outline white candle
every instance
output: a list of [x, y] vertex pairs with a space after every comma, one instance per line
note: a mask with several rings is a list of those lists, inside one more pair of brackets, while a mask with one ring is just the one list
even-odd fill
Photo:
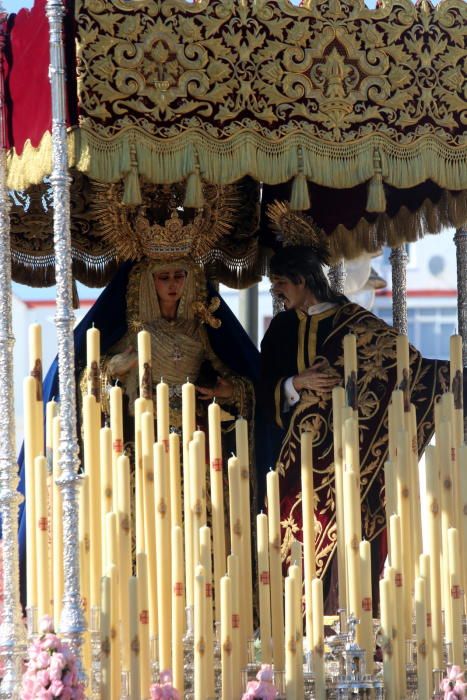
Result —
[[[206, 656], [207, 659], [212, 658], [213, 650], [213, 610], [212, 561], [211, 530], [207, 525], [200, 528], [200, 563], [204, 567], [205, 575], [205, 586], [206, 608], [205, 622]], [[213, 664], [208, 663], [206, 669], [207, 697], [215, 697], [214, 667]]]
[[53, 485], [52, 489], [53, 495], [52, 527], [53, 555], [53, 585], [54, 619], [55, 629], [58, 629], [61, 617], [64, 581], [63, 570], [63, 523], [62, 498], [60, 488], [56, 483], [61, 474], [59, 462], [60, 424], [60, 419], [57, 415], [53, 420], [52, 428], [53, 456]]
[[196, 418], [195, 386], [188, 380], [182, 386], [182, 439], [183, 461], [184, 503], [185, 566], [186, 578], [186, 600], [187, 606], [193, 606], [193, 574], [194, 570], [193, 549], [193, 533], [191, 507], [191, 499], [189, 491], [190, 480], [189, 461], [189, 444], [192, 439], [196, 426], [195, 422]]
[[174, 687], [178, 690], [180, 697], [183, 697], [184, 689], [184, 662], [183, 639], [185, 620], [184, 595], [184, 571], [183, 548], [183, 531], [180, 525], [172, 526], [172, 547], [171, 556], [172, 566], [171, 570], [172, 588], [172, 658], [173, 680]]
[[150, 653], [149, 630], [148, 588], [147, 555], [143, 551], [136, 554], [136, 566], [138, 586], [138, 630], [140, 646], [139, 663], [139, 669], [141, 693], [142, 698], [150, 698]]
[[111, 611], [110, 588], [110, 578], [104, 575], [101, 580], [100, 626], [101, 654], [100, 660], [101, 664], [101, 673], [100, 696], [102, 700], [111, 700], [111, 670], [110, 659], [111, 637]]
[[286, 643], [285, 666], [285, 674], [286, 700], [299, 700], [298, 695], [297, 662], [297, 654], [296, 631], [297, 627], [296, 620], [296, 594], [295, 587], [296, 583], [289, 575], [285, 579], [285, 639]]
[[361, 541], [359, 546], [360, 554], [361, 580], [361, 589], [362, 599], [360, 616], [361, 636], [361, 643], [366, 652], [366, 667], [368, 673], [373, 673], [373, 658], [374, 654], [373, 633], [372, 587], [371, 558], [371, 546], [369, 541]]
[[441, 583], [440, 560], [441, 556], [440, 485], [440, 480], [436, 449], [432, 446], [428, 446], [425, 452], [426, 492], [426, 520], [427, 524], [430, 559], [431, 599], [432, 625], [433, 668], [442, 668], [443, 662], [441, 600]]
[[[138, 627], [139, 623], [138, 615], [139, 611], [138, 598], [138, 578], [131, 576], [126, 582], [127, 593], [129, 600], [128, 636], [130, 643], [130, 700], [140, 700], [139, 650], [140, 644]], [[124, 621], [121, 628], [126, 626]]]
[[35, 380], [31, 377], [25, 377], [23, 381], [24, 427], [24, 443], [26, 510], [27, 574], [27, 607], [37, 606], [37, 588], [36, 559], [37, 555], [36, 546], [36, 532], [35, 528], [36, 518], [35, 495], [36, 490], [34, 460], [37, 455], [35, 440], [35, 417], [36, 389]]
[[241, 628], [243, 617], [240, 612], [240, 593], [239, 589], [240, 579], [240, 563], [239, 558], [236, 554], [232, 554], [227, 557], [227, 573], [231, 580], [232, 594], [232, 661], [233, 677], [232, 681], [233, 689], [233, 696], [239, 699], [242, 695], [241, 674], [240, 656]]
[[315, 680], [315, 696], [316, 700], [326, 700], [325, 672], [324, 663], [324, 639], [323, 596], [323, 591], [322, 580], [317, 578], [313, 578], [311, 586], [312, 590], [313, 622], [311, 645], [313, 665], [313, 669]]
[[316, 574], [315, 553], [314, 498], [312, 443], [313, 435], [310, 431], [301, 433], [301, 474], [303, 539], [305, 594], [306, 633], [309, 646], [312, 638], [312, 594], [311, 583]]
[[[119, 608], [120, 620], [127, 620], [129, 613], [128, 581], [132, 572], [132, 552], [130, 490], [130, 467], [128, 457], [123, 455], [117, 459], [118, 491], [118, 522], [119, 574], [121, 584], [119, 588]], [[121, 624], [122, 652], [122, 662], [123, 670], [130, 670], [130, 642], [128, 625]]]
[[[208, 408], [209, 440], [212, 520], [213, 548], [215, 595], [215, 601], [219, 600], [219, 582], [226, 569], [226, 559], [224, 517], [222, 458], [220, 415], [219, 405], [214, 402]], [[215, 617], [217, 622], [220, 618], [220, 611], [216, 601]]]
[[344, 523], [343, 463], [342, 420], [342, 414], [345, 403], [345, 390], [341, 387], [334, 387], [332, 394], [333, 418], [333, 436], [334, 458], [336, 520], [337, 542], [338, 580], [338, 586], [339, 608], [347, 610], [347, 594], [346, 577]]
[[206, 692], [206, 676], [205, 669], [206, 665], [205, 648], [205, 583], [204, 568], [200, 565], [195, 566], [194, 587], [194, 700], [203, 700], [207, 697]]
[[458, 531], [454, 528], [449, 528], [447, 533], [448, 537], [448, 552], [450, 593], [451, 601], [449, 612], [450, 617], [449, 624], [446, 625], [446, 640], [452, 642], [453, 658], [453, 664], [463, 668], [464, 647], [463, 640], [463, 627], [462, 620], [464, 604], [464, 592], [462, 588], [462, 582], [459, 543]]
[[231, 580], [229, 576], [223, 576], [220, 581], [220, 592], [221, 630], [221, 677], [222, 681], [221, 700], [232, 700], [233, 696], [233, 676], [232, 653], [232, 595]]
[[100, 593], [100, 581], [102, 573], [102, 562], [101, 543], [102, 539], [101, 524], [101, 502], [99, 437], [100, 425], [100, 407], [96, 402], [95, 396], [86, 394], [83, 398], [83, 422], [84, 468], [89, 481], [89, 492], [90, 502], [89, 506], [90, 562], [90, 609], [98, 605]]
[[396, 658], [394, 653], [393, 630], [393, 622], [392, 613], [393, 611], [390, 580], [386, 579], [380, 579], [379, 585], [380, 593], [381, 619], [382, 648], [383, 654], [383, 666], [384, 686], [387, 700], [398, 700], [397, 687], [397, 669]]
[[172, 642], [172, 656], [173, 684], [183, 698], [184, 687], [185, 683], [183, 665], [183, 637], [185, 622], [185, 608], [184, 601], [185, 597], [183, 593], [185, 576], [183, 561], [183, 531], [180, 525], [176, 525], [172, 527]]
[[170, 474], [170, 501], [171, 519], [172, 525], [177, 525], [182, 526], [182, 514], [181, 491], [180, 464], [180, 443], [178, 434], [174, 432], [169, 434], [169, 452]]
[[123, 454], [123, 449], [124, 445], [123, 438], [122, 394], [121, 387], [113, 386], [110, 390], [110, 426], [112, 433], [112, 471], [113, 493], [113, 509], [118, 510], [118, 485], [117, 462], [118, 458]]
[[268, 549], [268, 519], [266, 515], [261, 513], [257, 515], [257, 549], [258, 571], [258, 587], [261, 645], [261, 660], [263, 664], [271, 664], [271, 625], [270, 580]]
[[[157, 442], [154, 446], [154, 475], [156, 518], [156, 544], [159, 562], [168, 562], [170, 558], [170, 528], [167, 516], [168, 506], [168, 487], [166, 475], [164, 471], [164, 446]], [[159, 617], [159, 657], [161, 671], [171, 669], [171, 580], [163, 566], [157, 566], [157, 597]]]
[[272, 618], [272, 637], [274, 666], [279, 671], [283, 671], [285, 667], [284, 626], [283, 582], [282, 573], [281, 546], [279, 477], [278, 473], [271, 470], [267, 475], [268, 528], [270, 579], [270, 594], [271, 606], [274, 611]]
[[35, 527], [37, 554], [37, 593], [38, 619], [50, 614], [49, 560], [49, 538], [48, 515], [47, 470], [47, 463], [45, 457], [37, 456], [34, 463], [36, 491], [35, 496], [35, 512], [36, 518]]
[[245, 665], [247, 660], [247, 640], [253, 636], [253, 602], [252, 579], [251, 523], [250, 506], [251, 502], [250, 489], [250, 472], [248, 442], [248, 422], [241, 417], [236, 420], [236, 451], [240, 466], [241, 484], [241, 518], [243, 527], [242, 546], [242, 553], [243, 573], [241, 583], [242, 591], [244, 624], [242, 622], [242, 648], [241, 652], [242, 664]]
[[418, 693], [420, 698], [427, 698], [431, 695], [430, 686], [430, 669], [428, 663], [427, 631], [426, 600], [426, 586], [424, 578], [418, 577], [415, 581], [415, 606], [416, 626], [417, 648], [417, 677]]

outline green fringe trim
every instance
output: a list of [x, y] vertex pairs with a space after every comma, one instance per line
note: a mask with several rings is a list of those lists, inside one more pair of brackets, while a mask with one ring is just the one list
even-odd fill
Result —
[[201, 178], [197, 168], [194, 172], [190, 173], [187, 179], [184, 201], [184, 207], [199, 209], [203, 207], [204, 201]]
[[[370, 180], [375, 174], [374, 152], [377, 148], [384, 163], [384, 181], [389, 185], [401, 188], [412, 187], [430, 178], [445, 190], [467, 190], [467, 145], [448, 147], [432, 133], [406, 145], [397, 143], [379, 133], [373, 133], [356, 142], [340, 144], [321, 141], [298, 130], [277, 141], [272, 141], [261, 135], [244, 130], [222, 141], [211, 138], [196, 128], [172, 138], [155, 140], [138, 128], [126, 129], [110, 140], [82, 128], [69, 132], [69, 164], [98, 182], [117, 182], [130, 173], [130, 148], [134, 144], [139, 175], [151, 183], [165, 184], [184, 181], [199, 168], [207, 183], [228, 184], [237, 181], [247, 174], [261, 182], [276, 184], [289, 181], [299, 173], [319, 185], [337, 188], [349, 188]], [[13, 189], [25, 189], [31, 184], [37, 184], [51, 172], [51, 134], [45, 134], [38, 148], [27, 145], [20, 157], [12, 150], [8, 156], [8, 188]], [[301, 148], [302, 168], [297, 152]]]
[[384, 188], [383, 180], [381, 172], [376, 172], [369, 182], [368, 189], [368, 196], [366, 208], [367, 212], [382, 213], [386, 211], [386, 198]]
[[306, 211], [310, 209], [311, 205], [310, 199], [307, 179], [303, 173], [298, 173], [293, 179], [291, 191], [290, 204], [291, 209], [297, 211]]

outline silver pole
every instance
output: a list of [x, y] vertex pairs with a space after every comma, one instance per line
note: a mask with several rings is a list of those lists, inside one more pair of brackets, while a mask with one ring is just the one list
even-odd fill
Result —
[[457, 229], [454, 238], [456, 248], [457, 274], [458, 306], [458, 333], [462, 336], [463, 346], [463, 366], [467, 367], [467, 227], [462, 227]]
[[330, 285], [332, 290], [337, 293], [341, 294], [345, 294], [345, 286], [346, 272], [345, 263], [342, 258], [339, 262], [329, 268], [328, 276]]
[[[4, 595], [2, 623], [0, 627], [0, 654], [3, 660], [4, 671], [0, 689], [0, 698], [19, 698], [22, 672], [22, 662], [26, 646], [25, 628], [21, 621], [21, 609], [19, 591], [19, 565], [17, 527], [18, 523], [18, 507], [22, 497], [17, 490], [18, 482], [18, 469], [15, 456], [15, 422], [13, 384], [13, 354], [14, 338], [12, 328], [11, 258], [10, 237], [9, 197], [6, 181], [6, 128], [4, 110], [5, 106], [3, 73], [0, 68], [0, 273], [0, 476], [0, 510], [2, 526], [3, 554], [3, 569], [2, 574]], [[0, 66], [2, 62], [5, 39], [7, 14], [0, 4]]]
[[257, 345], [258, 341], [258, 285], [256, 284], [239, 292], [239, 318], [243, 326], [254, 344]]
[[406, 270], [408, 258], [404, 244], [396, 248], [393, 248], [389, 258], [392, 268], [392, 288], [393, 310], [393, 325], [399, 334], [407, 334], [408, 327], [407, 312], [407, 287]]
[[63, 606], [59, 630], [67, 640], [77, 659], [80, 676], [84, 679], [81, 663], [82, 634], [85, 628], [80, 596], [79, 578], [78, 502], [77, 497], [79, 460], [76, 427], [76, 400], [74, 346], [73, 330], [74, 316], [72, 309], [72, 285], [70, 211], [70, 179], [68, 174], [67, 135], [65, 117], [65, 68], [63, 38], [63, 26], [64, 6], [60, 0], [47, 0], [46, 11], [49, 22], [50, 40], [50, 76], [52, 96], [52, 173], [50, 178], [53, 194], [54, 218], [53, 223], [54, 235], [56, 290], [56, 310], [55, 321], [57, 332], [61, 431], [60, 444], [60, 459], [61, 475], [58, 481], [63, 501], [64, 587]]

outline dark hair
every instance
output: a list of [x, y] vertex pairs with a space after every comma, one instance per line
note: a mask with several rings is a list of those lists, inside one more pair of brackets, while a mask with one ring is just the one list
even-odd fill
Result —
[[305, 246], [292, 246], [286, 247], [274, 254], [270, 261], [269, 268], [271, 275], [283, 276], [287, 278], [295, 284], [299, 283], [301, 278], [305, 279], [305, 284], [313, 293], [319, 302], [327, 301], [345, 305], [348, 301], [346, 296], [332, 290], [324, 273], [322, 264], [311, 249]]

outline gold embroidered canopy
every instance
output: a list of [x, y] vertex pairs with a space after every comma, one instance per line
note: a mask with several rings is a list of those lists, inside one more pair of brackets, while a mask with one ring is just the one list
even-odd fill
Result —
[[[426, 0], [413, 4], [408, 0], [386, 0], [369, 10], [361, 0], [304, 0], [298, 7], [285, 0], [202, 0], [193, 3], [182, 0], [80, 0], [75, 5], [75, 21], [70, 30], [76, 40], [76, 56], [69, 60], [70, 84], [69, 104], [70, 120], [69, 148], [71, 169], [98, 183], [122, 183], [122, 203], [128, 206], [142, 205], [148, 186], [183, 183], [186, 208], [203, 205], [202, 183], [225, 186], [248, 177], [262, 184], [264, 204], [277, 197], [290, 199], [292, 208], [309, 211], [330, 236], [333, 253], [351, 255], [387, 242], [394, 244], [449, 225], [462, 225], [466, 215], [467, 155], [466, 3], [462, 0], [442, 0], [435, 8]], [[29, 140], [11, 150], [9, 184], [17, 190], [40, 183], [50, 170], [50, 135], [46, 128], [35, 143]], [[263, 216], [261, 234], [268, 236]]]

